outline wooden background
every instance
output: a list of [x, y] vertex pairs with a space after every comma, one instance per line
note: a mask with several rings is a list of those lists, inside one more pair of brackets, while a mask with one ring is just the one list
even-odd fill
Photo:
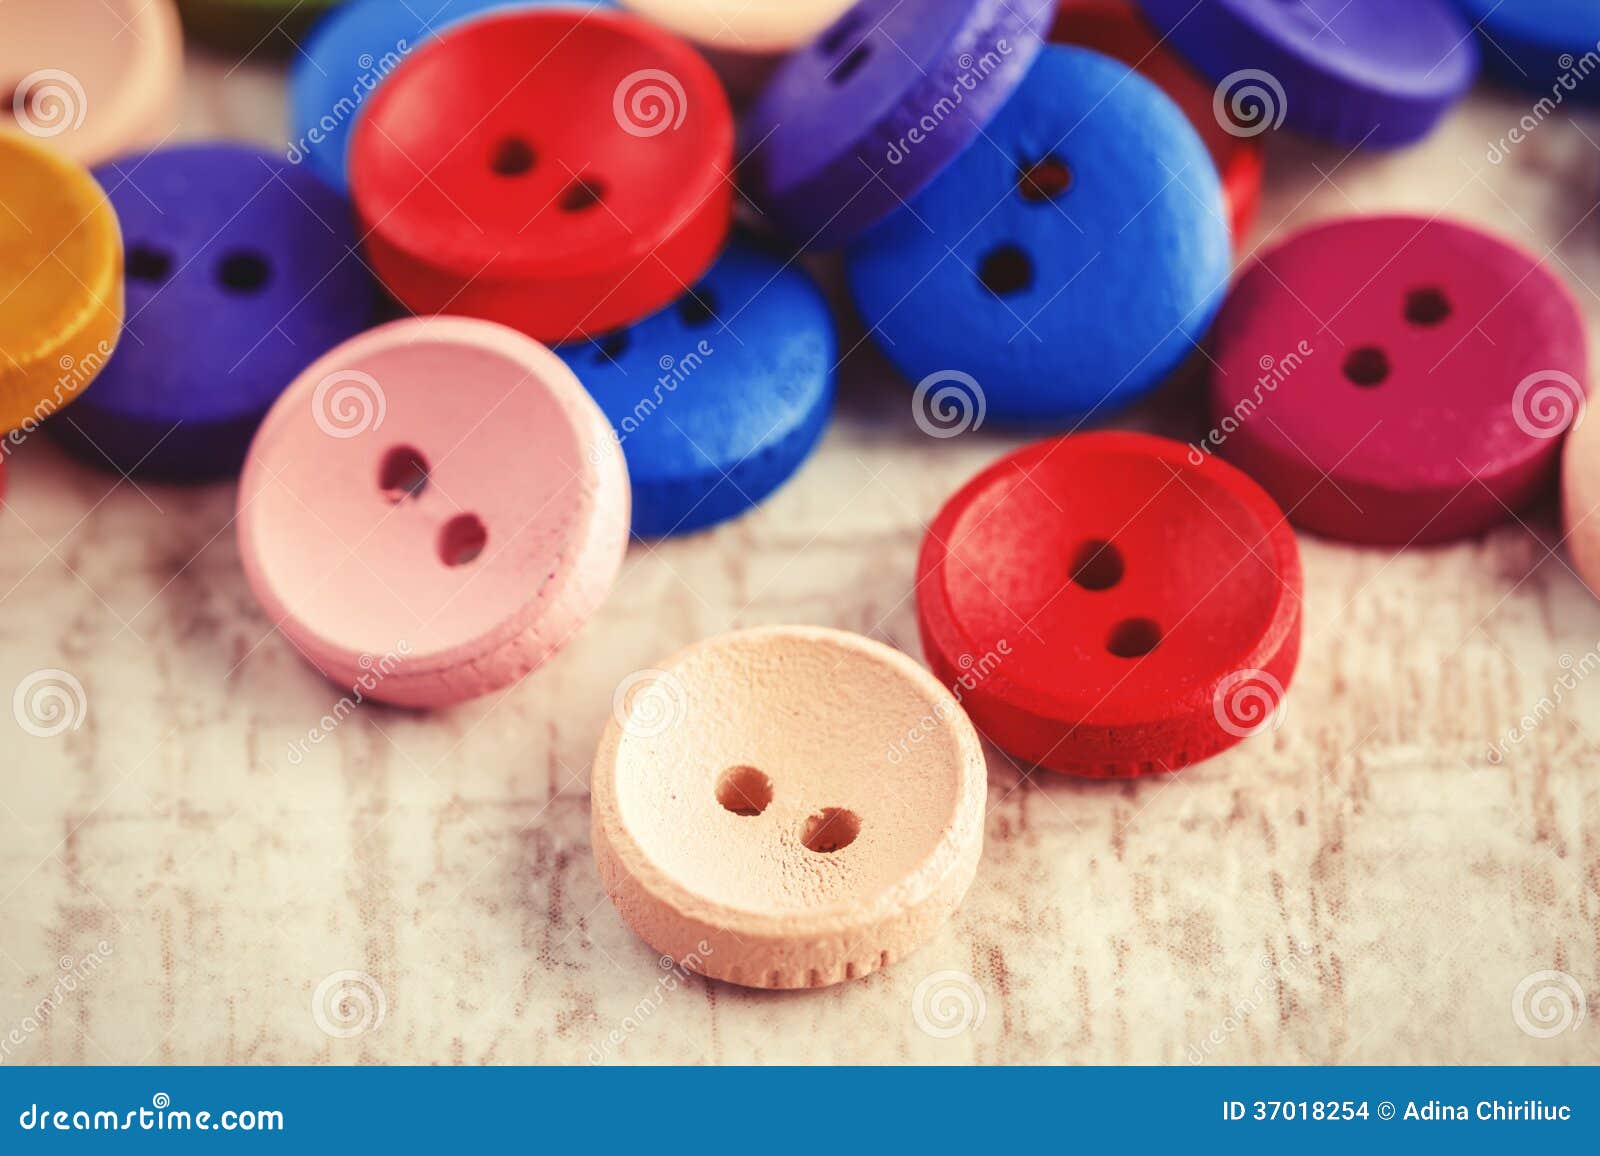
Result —
[[[1281, 728], [1175, 777], [1129, 785], [1080, 784], [1022, 771], [992, 749], [986, 853], [965, 908], [926, 949], [882, 974], [820, 992], [765, 994], [668, 974], [602, 895], [588, 848], [587, 766], [618, 681], [696, 639], [734, 627], [781, 622], [836, 624], [919, 653], [910, 588], [921, 530], [948, 492], [1018, 440], [990, 430], [932, 443], [913, 424], [909, 394], [847, 320], [839, 417], [814, 461], [764, 509], [712, 533], [631, 550], [621, 582], [600, 615], [555, 662], [503, 696], [426, 716], [364, 708], [296, 765], [288, 752], [344, 693], [319, 679], [260, 614], [243, 582], [230, 522], [235, 489], [138, 487], [68, 461], [43, 437], [16, 452], [0, 526], [0, 693], [42, 668], [69, 671], [85, 689], [83, 725], [54, 739], [29, 736], [0, 710], [0, 1063], [583, 1062], [1597, 1062], [1594, 1015], [1546, 1039], [1523, 1030], [1551, 983], [1594, 1006], [1600, 987], [1600, 677], [1574, 691], [1496, 766], [1485, 756], [1600, 640], [1600, 606], [1565, 565], [1549, 509], [1471, 543], [1395, 554], [1302, 538], [1307, 586], [1304, 654]], [[1541, 253], [1600, 319], [1600, 123], [1552, 118], [1497, 166], [1485, 154], [1531, 103], [1520, 95], [1480, 91], [1424, 145], [1392, 156], [1356, 156], [1278, 137], [1269, 154], [1269, 191], [1255, 242], [1327, 215], [1407, 208], [1478, 221]], [[184, 134], [284, 138], [281, 69], [193, 54]], [[1167, 394], [1117, 421], [1197, 437], [1195, 397]]]

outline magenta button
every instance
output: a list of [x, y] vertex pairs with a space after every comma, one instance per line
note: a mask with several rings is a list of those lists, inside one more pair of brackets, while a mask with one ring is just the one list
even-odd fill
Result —
[[270, 619], [309, 660], [338, 685], [360, 685], [367, 697], [400, 705], [440, 706], [496, 691], [542, 665], [578, 631], [609, 592], [625, 550], [629, 520], [628, 483], [622, 455], [603, 415], [565, 364], [541, 344], [497, 324], [458, 317], [398, 321], [349, 340], [314, 363], [279, 398], [255, 439], [244, 471], [239, 502], [239, 546], [249, 582]]
[[1531, 256], [1482, 231], [1445, 221], [1393, 216], [1345, 219], [1304, 230], [1264, 255], [1238, 282], [1217, 320], [1209, 431], [1198, 449], [1220, 453], [1259, 480], [1297, 525], [1334, 538], [1377, 545], [1439, 542], [1479, 533], [1511, 517], [1554, 484], [1562, 437], [1578, 407], [1588, 370], [1582, 318], [1562, 282]]

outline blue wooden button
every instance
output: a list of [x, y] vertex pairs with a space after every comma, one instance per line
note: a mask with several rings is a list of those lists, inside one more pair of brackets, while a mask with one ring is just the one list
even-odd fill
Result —
[[275, 398], [308, 363], [371, 323], [376, 306], [376, 286], [355, 252], [357, 239], [348, 202], [313, 175], [251, 145], [210, 143], [167, 148], [125, 157], [95, 170], [121, 222], [124, 239], [127, 317], [121, 342], [93, 388], [48, 427], [60, 441], [92, 464], [159, 480], [188, 481], [231, 475], [241, 466], [252, 434]]
[[1207, 150], [1183, 112], [1152, 83], [1108, 57], [1076, 47], [1047, 46], [1022, 86], [987, 131], [987, 141], [968, 150], [912, 203], [862, 238], [848, 252], [848, 278], [860, 311], [892, 361], [913, 382], [970, 377], [980, 392], [976, 414], [1011, 420], [1064, 420], [1132, 399], [1160, 383], [1192, 352], [1220, 304], [1230, 271], [1229, 229], [1218, 177]]
[[730, 519], [762, 501], [795, 472], [820, 439], [833, 403], [837, 342], [829, 307], [805, 272], [744, 241], [735, 241], [696, 287], [673, 305], [633, 326], [588, 343], [567, 345], [558, 350], [605, 412], [624, 451], [632, 485], [634, 534], [648, 537], [690, 532]]
[[1481, 56], [1486, 70], [1505, 83], [1549, 95], [1555, 100], [1592, 104], [1600, 102], [1600, 94], [1592, 76], [1596, 69], [1592, 54], [1600, 48], [1600, 5], [1593, 0], [1458, 0], [1460, 7], [1484, 40]]
[[291, 69], [289, 85], [291, 134], [288, 157], [295, 163], [305, 162], [339, 190], [347, 187], [347, 151], [351, 126], [374, 90], [413, 52], [457, 23], [489, 12], [556, 5], [571, 7], [611, 7], [610, 0], [424, 0], [420, 3], [401, 3], [396, 0], [354, 0], [335, 9], [317, 24]]

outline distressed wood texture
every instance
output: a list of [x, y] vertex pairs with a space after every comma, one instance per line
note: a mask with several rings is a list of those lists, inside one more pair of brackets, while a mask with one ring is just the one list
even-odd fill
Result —
[[[846, 358], [838, 419], [816, 459], [765, 508], [715, 532], [631, 551], [621, 583], [597, 620], [550, 666], [500, 697], [426, 716], [364, 707], [296, 762], [289, 752], [340, 699], [265, 621], [244, 585], [232, 533], [233, 486], [142, 489], [70, 462], [40, 437], [15, 452], [0, 530], [0, 688], [7, 697], [35, 671], [59, 668], [81, 681], [88, 707], [80, 728], [46, 740], [0, 720], [0, 1059], [7, 1063], [526, 1062], [1597, 1062], [1596, 1016], [1543, 1039], [1538, 988], [1600, 998], [1600, 677], [1539, 706], [1600, 644], [1600, 608], [1559, 555], [1551, 509], [1464, 545], [1393, 553], [1305, 539], [1306, 643], [1282, 726], [1179, 776], [1130, 784], [1081, 784], [1023, 772], [992, 750], [986, 853], [965, 908], [927, 948], [879, 975], [823, 991], [767, 995], [675, 976], [629, 932], [600, 890], [588, 847], [587, 766], [619, 681], [689, 642], [732, 627], [792, 621], [847, 627], [918, 652], [910, 583], [923, 526], [958, 483], [1020, 440], [990, 429], [936, 442], [917, 431], [909, 399], [868, 344]], [[1535, 249], [1600, 319], [1600, 134], [1594, 117], [1549, 119], [1497, 166], [1485, 154], [1530, 104], [1514, 94], [1479, 92], [1424, 145], [1395, 155], [1352, 156], [1279, 137], [1270, 153], [1270, 188], [1256, 241], [1330, 214], [1403, 208], [1479, 221]], [[186, 133], [282, 138], [281, 83], [272, 69], [193, 58]], [[1198, 437], [1191, 387], [1171, 391], [1117, 422]], [[1519, 743], [1504, 738], [1531, 711], [1544, 715]]]

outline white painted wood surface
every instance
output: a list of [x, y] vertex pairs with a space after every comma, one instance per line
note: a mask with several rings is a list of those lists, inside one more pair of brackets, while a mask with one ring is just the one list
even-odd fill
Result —
[[[1579, 687], [1497, 766], [1484, 756], [1600, 639], [1600, 606], [1563, 563], [1549, 509], [1469, 544], [1394, 554], [1302, 538], [1307, 584], [1304, 654], [1282, 728], [1168, 780], [1106, 786], [1024, 774], [992, 750], [987, 849], [967, 905], [927, 949], [883, 974], [825, 991], [770, 995], [675, 976], [627, 930], [600, 890], [588, 848], [587, 765], [619, 680], [695, 639], [733, 627], [776, 622], [836, 624], [919, 652], [909, 585], [922, 527], [956, 484], [1019, 441], [990, 430], [932, 443], [913, 425], [908, 392], [865, 344], [845, 361], [838, 418], [818, 456], [765, 509], [711, 533], [631, 551], [622, 581], [603, 612], [557, 661], [503, 696], [427, 716], [365, 708], [296, 765], [288, 751], [339, 698], [270, 628], [243, 583], [231, 529], [233, 486], [139, 489], [71, 462], [40, 437], [14, 455], [0, 530], [0, 692], [49, 667], [80, 679], [89, 705], [82, 728], [50, 740], [27, 735], [0, 711], [0, 1060], [6, 1063], [533, 1062], [1592, 1062], [1600, 1060], [1596, 1016], [1547, 1039], [1521, 1029], [1512, 999], [1526, 976], [1560, 970], [1594, 1006], [1600, 990], [1600, 685]], [[1294, 140], [1275, 139], [1259, 240], [1320, 216], [1403, 208], [1476, 220], [1536, 249], [1600, 319], [1600, 126], [1593, 115], [1549, 120], [1497, 167], [1485, 152], [1530, 103], [1516, 94], [1480, 92], [1421, 148], [1357, 158]], [[280, 69], [192, 55], [185, 134], [283, 138]], [[983, 1018], [947, 1038], [918, 1024], [918, 984], [948, 970]], [[1196, 437], [1193, 398], [1166, 395], [1118, 421]], [[312, 1011], [321, 994], [381, 994], [382, 1005], [344, 1001], [349, 1023]]]

